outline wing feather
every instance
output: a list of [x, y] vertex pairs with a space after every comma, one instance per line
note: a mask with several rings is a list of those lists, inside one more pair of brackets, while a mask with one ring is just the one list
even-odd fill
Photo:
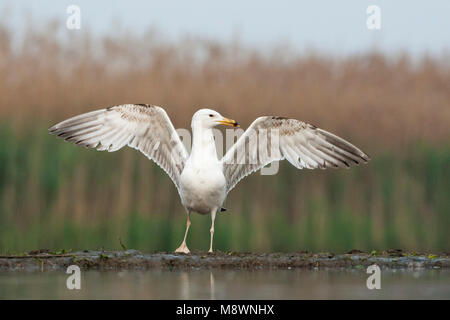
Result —
[[[333, 134], [309, 124], [298, 120], [271, 116], [257, 118], [222, 158], [223, 171], [227, 181], [227, 192], [234, 188], [240, 180], [274, 161], [286, 159], [293, 165], [300, 169], [306, 168], [311, 169], [319, 168], [324, 169], [329, 167], [336, 168], [347, 168], [353, 165], [369, 162], [369, 156], [347, 141]], [[249, 161], [254, 159], [253, 154], [257, 154], [256, 161]], [[251, 144], [247, 141], [259, 141]]]
[[161, 107], [142, 104], [126, 104], [90, 112], [76, 116], [61, 122], [49, 129], [50, 132], [76, 144], [103, 151], [104, 150], [111, 152], [116, 151], [127, 145], [140, 151], [150, 159], [157, 163], [170, 177], [179, 190], [179, 178], [184, 167], [188, 154], [166, 112]]

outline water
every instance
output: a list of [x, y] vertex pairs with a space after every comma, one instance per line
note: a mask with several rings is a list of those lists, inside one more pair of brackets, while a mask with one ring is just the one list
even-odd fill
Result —
[[172, 271], [151, 270], [149, 271], [134, 271], [106, 272], [90, 271], [82, 272], [81, 283], [81, 290], [68, 290], [66, 286], [67, 273], [59, 272], [47, 272], [39, 273], [25, 272], [21, 273], [4, 272], [0, 273], [0, 299], [450, 299], [450, 270], [423, 270], [417, 271], [407, 270], [381, 270], [381, 290], [369, 290], [366, 286], [367, 274], [362, 270], [341, 270], [337, 271], [313, 270], [262, 270], [258, 271], [224, 270]]

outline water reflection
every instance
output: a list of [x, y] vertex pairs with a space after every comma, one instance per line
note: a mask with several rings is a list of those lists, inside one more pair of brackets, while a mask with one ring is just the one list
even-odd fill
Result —
[[396, 270], [382, 271], [381, 290], [368, 290], [366, 286], [367, 274], [362, 270], [327, 271], [321, 270], [263, 270], [257, 271], [223, 270], [171, 271], [151, 270], [145, 271], [98, 272], [95, 271], [82, 272], [81, 290], [67, 290], [66, 285], [67, 275], [63, 272], [27, 273], [0, 273], [0, 299], [159, 299], [364, 299], [434, 298], [450, 299], [450, 271], [440, 270], [403, 271]]
[[213, 272], [214, 271], [210, 270], [210, 292], [211, 296], [210, 298], [211, 300], [215, 300], [216, 299], [215, 296], [215, 282]]

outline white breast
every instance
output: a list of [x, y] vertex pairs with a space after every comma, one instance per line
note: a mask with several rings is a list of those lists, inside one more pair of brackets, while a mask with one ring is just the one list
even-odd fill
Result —
[[199, 163], [188, 160], [184, 169], [180, 177], [181, 196], [183, 205], [189, 210], [204, 214], [212, 213], [210, 211], [220, 208], [226, 196], [226, 181], [222, 171], [221, 164], [217, 161], [211, 161]]

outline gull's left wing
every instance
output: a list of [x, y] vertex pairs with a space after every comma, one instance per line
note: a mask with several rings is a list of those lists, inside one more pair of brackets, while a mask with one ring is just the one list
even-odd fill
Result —
[[286, 159], [293, 165], [300, 169], [305, 168], [312, 169], [319, 168], [324, 169], [328, 167], [337, 168], [341, 167], [345, 168], [367, 162], [370, 157], [352, 144], [333, 134], [307, 123], [298, 120], [272, 116], [258, 117], [229, 150], [222, 159], [223, 170], [227, 183], [227, 192], [231, 191], [240, 180], [274, 161]]

